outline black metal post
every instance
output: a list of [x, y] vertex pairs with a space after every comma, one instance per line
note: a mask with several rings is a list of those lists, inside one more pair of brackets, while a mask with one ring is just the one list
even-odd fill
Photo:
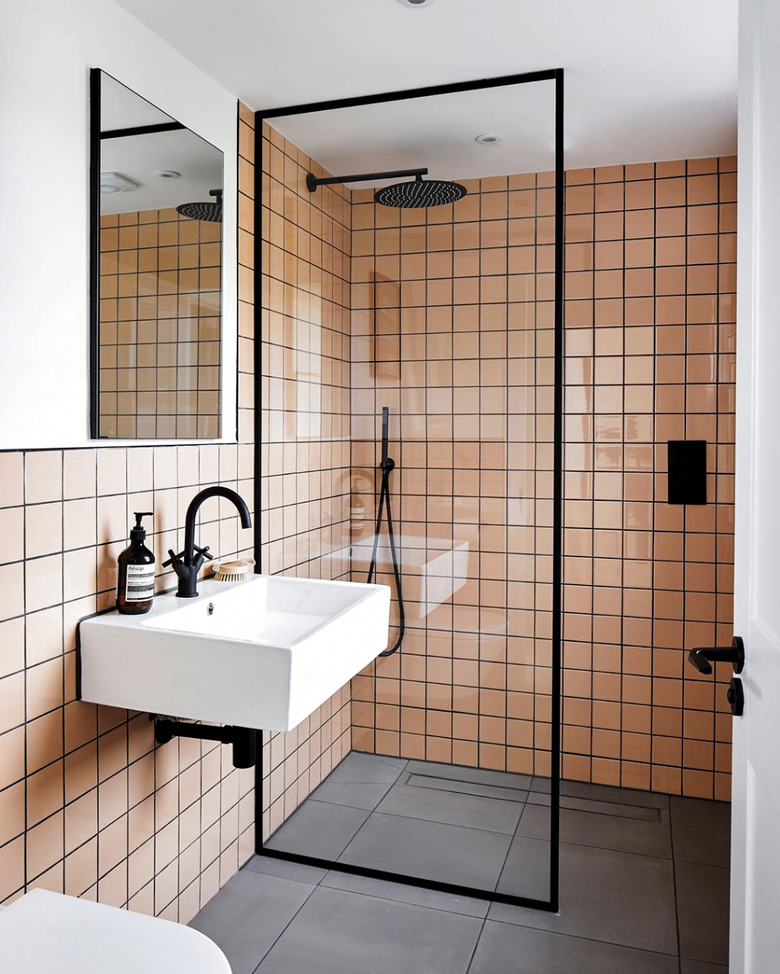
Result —
[[564, 125], [564, 69], [556, 69], [555, 74], [555, 286], [554, 353], [553, 476], [553, 528], [551, 652], [551, 775], [550, 834], [551, 838], [550, 859], [550, 910], [557, 912], [559, 908], [561, 714], [561, 665], [563, 567], [563, 448], [565, 336], [564, 330], [565, 212]]
[[[263, 841], [262, 746], [256, 764], [255, 813], [255, 850], [258, 855], [342, 871], [349, 874], [382, 879], [414, 886], [547, 911], [557, 911], [559, 907], [559, 830], [561, 715], [561, 639], [563, 524], [563, 404], [564, 382], [564, 213], [565, 191], [564, 179], [563, 114], [564, 107], [563, 68], [368, 95], [268, 109], [255, 114], [255, 156], [261, 182], [264, 177], [262, 170], [263, 122], [273, 118], [480, 90], [544, 81], [555, 81], [555, 167], [556, 177], [555, 200], [555, 302], [553, 498], [553, 542], [551, 736], [551, 847], [549, 900], [543, 900], [447, 883], [268, 848]], [[262, 435], [262, 352], [261, 333], [263, 286], [262, 235], [262, 185], [260, 181], [255, 192], [256, 268], [255, 279], [255, 360], [256, 370], [255, 417], [256, 443], [259, 448]], [[256, 470], [256, 559], [260, 564], [260, 466]], [[312, 175], [315, 186], [331, 182], [359, 181], [359, 176], [345, 176], [319, 181]]]
[[99, 360], [100, 338], [99, 334], [100, 312], [100, 180], [101, 158], [101, 83], [102, 73], [99, 68], [91, 68], [90, 73], [90, 170], [89, 175], [90, 235], [90, 295], [90, 368], [89, 372], [90, 400], [90, 438], [96, 439], [100, 438], [99, 417]]

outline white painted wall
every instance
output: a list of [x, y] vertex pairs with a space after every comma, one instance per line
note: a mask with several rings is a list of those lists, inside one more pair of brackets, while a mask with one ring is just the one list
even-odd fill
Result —
[[89, 276], [89, 68], [100, 67], [225, 152], [224, 319], [226, 378], [223, 388], [226, 439], [234, 437], [236, 396], [236, 191], [237, 99], [111, 0], [4, 0], [0, 5], [0, 398], [0, 449], [86, 446], [88, 442]]

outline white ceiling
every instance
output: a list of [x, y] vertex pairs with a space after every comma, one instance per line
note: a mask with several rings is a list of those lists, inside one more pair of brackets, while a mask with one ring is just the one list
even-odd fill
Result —
[[[499, 88], [444, 95], [270, 119], [271, 124], [333, 174], [366, 173], [388, 170], [428, 167], [432, 178], [454, 179], [527, 172], [542, 172], [554, 169], [555, 129], [555, 84], [549, 80]], [[476, 135], [493, 132], [502, 135], [501, 143], [487, 146], [475, 143]], [[382, 185], [389, 181], [371, 181], [362, 185]]]
[[[437, 0], [428, 7], [410, 8], [389, 0], [118, 0], [123, 6], [252, 108], [261, 109], [560, 67], [566, 70], [566, 164], [568, 168], [732, 153], [736, 150], [737, 0]], [[346, 135], [340, 128], [323, 150], [337, 152]], [[356, 118], [352, 135], [357, 143], [363, 123]]]
[[[223, 186], [223, 153], [187, 128], [177, 130], [105, 139], [101, 141], [101, 172], [116, 172], [138, 183], [138, 188], [118, 193], [100, 195], [101, 214], [112, 214], [174, 207], [185, 202], [212, 201], [208, 190]], [[101, 79], [101, 130], [107, 130], [169, 122], [172, 118], [129, 89], [103, 72]], [[176, 180], [157, 175], [162, 171], [173, 171], [181, 174]]]

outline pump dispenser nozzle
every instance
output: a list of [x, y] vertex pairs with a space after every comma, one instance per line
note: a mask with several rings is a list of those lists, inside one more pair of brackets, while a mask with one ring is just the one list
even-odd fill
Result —
[[130, 535], [132, 542], [141, 542], [145, 540], [146, 536], [146, 530], [142, 523], [142, 517], [153, 517], [153, 512], [134, 512], [134, 516], [136, 519], [136, 525], [131, 529]]

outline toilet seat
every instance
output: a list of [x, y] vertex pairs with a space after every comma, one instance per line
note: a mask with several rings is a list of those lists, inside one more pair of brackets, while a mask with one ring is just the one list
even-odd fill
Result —
[[231, 974], [230, 965], [221, 950], [203, 934], [184, 925], [36, 888], [0, 912], [0, 971], [6, 974], [137, 974], [144, 970], [161, 970], [169, 974]]

